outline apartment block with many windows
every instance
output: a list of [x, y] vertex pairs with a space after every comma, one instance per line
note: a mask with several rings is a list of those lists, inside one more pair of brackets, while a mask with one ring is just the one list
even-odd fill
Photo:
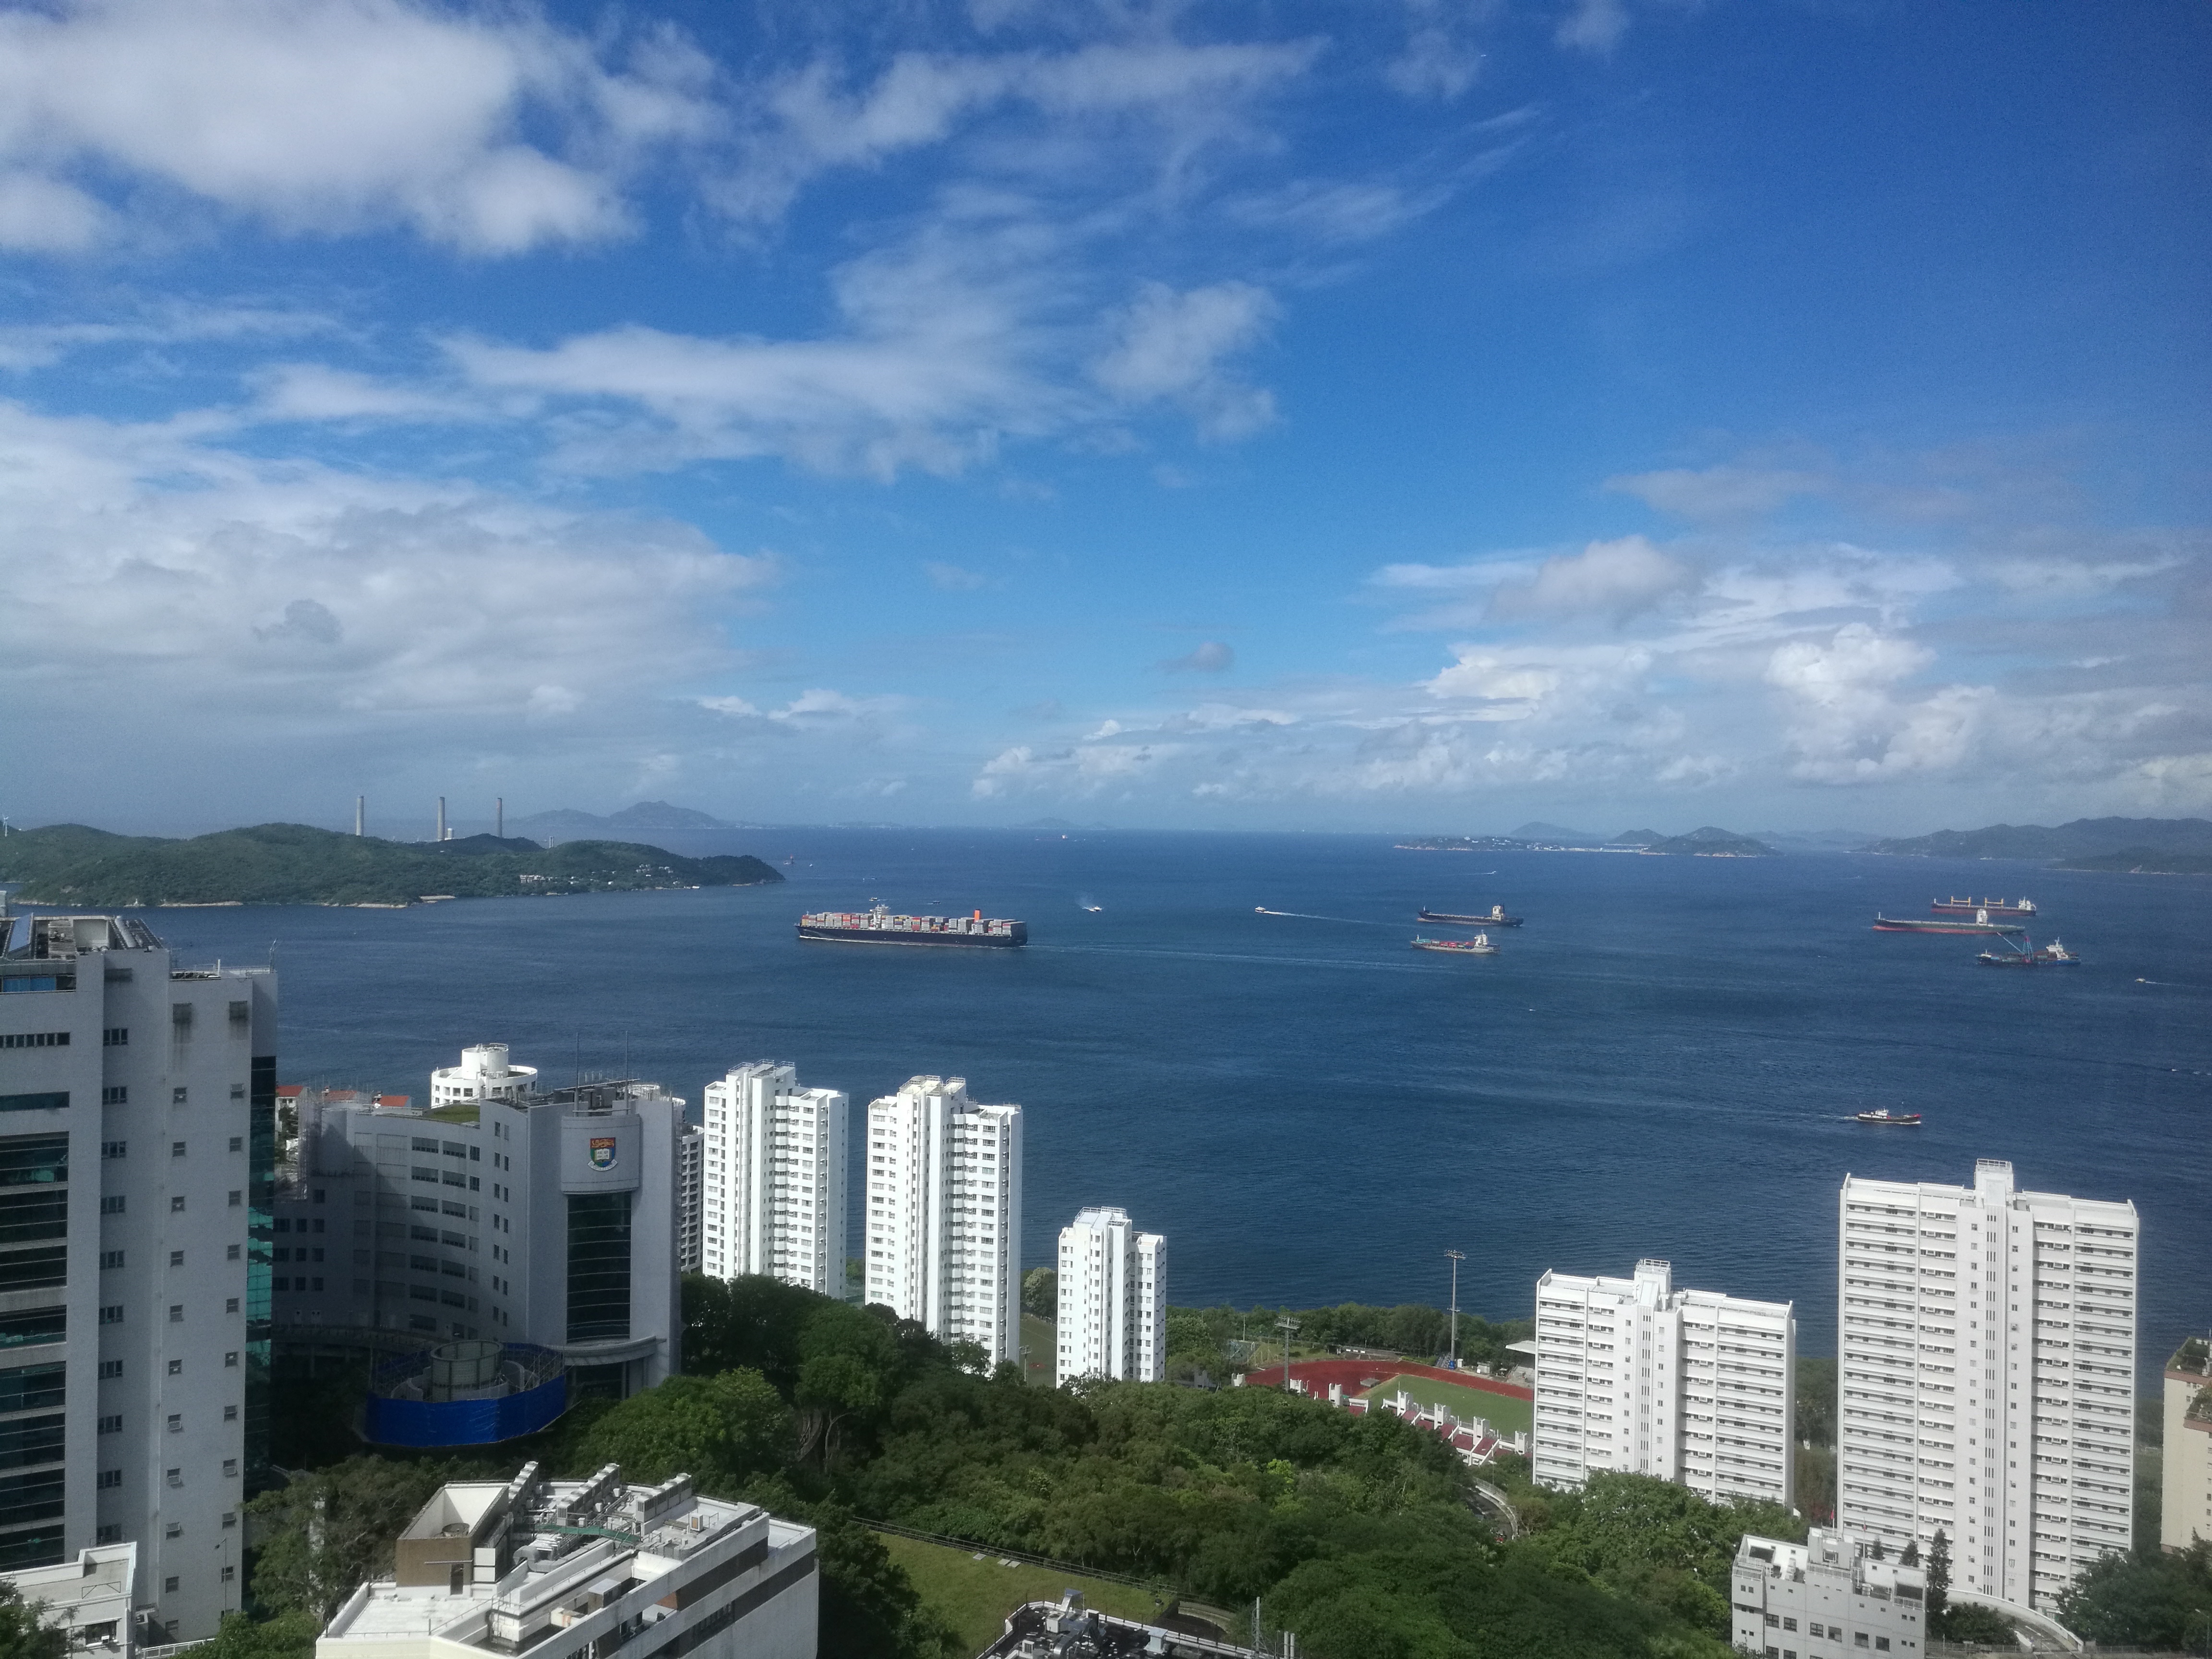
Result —
[[238, 1512], [266, 1448], [268, 1284], [265, 1221], [273, 1151], [276, 979], [270, 970], [185, 965], [140, 921], [126, 917], [48, 915], [0, 921], [0, 1571], [57, 1565], [95, 1547], [135, 1541], [137, 1631], [116, 1634], [160, 1642], [211, 1636], [222, 1614], [241, 1606], [244, 1535]]
[[1979, 1160], [1972, 1187], [1847, 1178], [1840, 1195], [1838, 1525], [1896, 1549], [1917, 1540], [1923, 1553], [1939, 1528], [1948, 1535], [1956, 1587], [2048, 1611], [2078, 1573], [2104, 1553], [2130, 1547], [2137, 1221], [2133, 1204], [2016, 1190], [2010, 1163]]
[[1019, 1359], [1023, 1110], [1018, 1104], [981, 1105], [969, 1097], [965, 1079], [920, 1076], [870, 1105], [867, 1127], [865, 1297], [886, 1305], [946, 1340], [977, 1343], [991, 1364]]
[[1647, 1258], [1629, 1279], [1547, 1272], [1538, 1280], [1535, 1314], [1537, 1350], [1533, 1474], [1543, 1484], [1577, 1488], [1599, 1470], [1638, 1473], [1677, 1482], [1717, 1502], [1753, 1498], [1789, 1504], [1794, 1498], [1794, 1306], [1672, 1287], [1669, 1263]]
[[1126, 1211], [1113, 1206], [1085, 1207], [1059, 1237], [1057, 1266], [1057, 1351], [1054, 1371], [1056, 1384], [1085, 1376], [1158, 1382], [1164, 1376], [1166, 1297], [1166, 1243], [1161, 1235], [1138, 1231]]
[[842, 1296], [845, 1289], [849, 1099], [840, 1091], [801, 1087], [790, 1063], [758, 1061], [735, 1067], [704, 1089], [701, 1224], [701, 1271], [718, 1279], [762, 1273], [828, 1295]]

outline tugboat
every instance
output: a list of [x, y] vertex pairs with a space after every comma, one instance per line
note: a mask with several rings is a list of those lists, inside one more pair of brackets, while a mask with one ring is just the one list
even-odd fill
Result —
[[1486, 933], [1478, 933], [1470, 939], [1445, 939], [1418, 935], [1411, 941], [1412, 948], [1457, 955], [1492, 955], [1499, 953], [1499, 947], [1488, 939]]
[[2023, 897], [2015, 904], [2001, 898], [1974, 899], [1953, 896], [1931, 902], [1931, 911], [1936, 914], [1968, 915], [1984, 910], [1992, 917], [2033, 918], [2039, 913], [2031, 899]]
[[2081, 960], [2077, 954], [2069, 951], [2056, 939], [2049, 945], [2042, 947], [2034, 952], [2039, 965], [2057, 966], [2079, 966]]
[[1455, 924], [1492, 927], [1519, 927], [1525, 919], [1506, 915], [1501, 905], [1494, 905], [1488, 915], [1472, 915], [1437, 912], [1424, 908], [1417, 914], [1417, 921], [1422, 922]]
[[1856, 1115], [1856, 1121], [1860, 1123], [1880, 1126], [1901, 1127], [1920, 1127], [1922, 1120], [1919, 1113], [1893, 1113], [1885, 1108], [1864, 1111]]

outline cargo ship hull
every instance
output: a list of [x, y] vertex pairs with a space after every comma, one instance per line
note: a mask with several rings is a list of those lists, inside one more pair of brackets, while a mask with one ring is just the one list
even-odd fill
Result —
[[1026, 944], [1025, 924], [1014, 923], [1014, 931], [1003, 933], [957, 933], [856, 927], [812, 926], [803, 922], [798, 925], [798, 938], [803, 941], [852, 943], [893, 945], [987, 948], [1019, 948]]
[[1878, 917], [1873, 927], [1875, 931], [1928, 934], [2014, 935], [2026, 932], [2023, 925], [2017, 923], [1946, 919], [1929, 920]]
[[1504, 915], [1498, 910], [1487, 915], [1446, 913], [1423, 908], [1417, 913], [1417, 921], [1425, 923], [1441, 923], [1481, 927], [1519, 927], [1525, 919]]
[[2033, 919], [2039, 914], [2032, 901], [2024, 898], [2016, 904], [2002, 899], [1972, 899], [1953, 896], [1931, 902], [1930, 911], [1936, 915], [1973, 916], [1978, 912], [1985, 912], [1991, 918], [2009, 917]]

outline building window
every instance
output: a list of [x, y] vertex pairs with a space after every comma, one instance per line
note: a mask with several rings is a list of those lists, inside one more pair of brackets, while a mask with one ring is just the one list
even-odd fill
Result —
[[240, 1259], [241, 1247], [235, 1243], [227, 1247], [226, 1259], [234, 1261]]
[[105, 1085], [102, 1090], [102, 1105], [125, 1105], [128, 1103], [128, 1085]]
[[230, 1138], [228, 1150], [233, 1152], [242, 1152], [244, 1144], [242, 1137], [234, 1136]]
[[234, 1189], [228, 1193], [228, 1207], [237, 1208], [242, 1206], [243, 1196], [242, 1190]]
[[184, 1362], [179, 1358], [172, 1358], [167, 1362], [167, 1374], [170, 1376], [181, 1376]]
[[100, 1202], [100, 1213], [105, 1214], [119, 1214], [125, 1212], [125, 1194], [102, 1196]]
[[121, 1139], [102, 1141], [101, 1146], [101, 1155], [103, 1158], [122, 1158], [127, 1156], [127, 1141]]
[[179, 1589], [179, 1578], [176, 1576], [167, 1576], [163, 1580], [164, 1594], [174, 1594]]
[[223, 1421], [236, 1421], [239, 1415], [239, 1407], [234, 1404], [228, 1404], [223, 1407]]
[[240, 1311], [240, 1299], [235, 1297], [226, 1298], [226, 1313], [235, 1314]]
[[172, 1089], [172, 1105], [182, 1105], [188, 1103], [188, 1090], [183, 1086], [176, 1086]]
[[169, 1266], [173, 1268], [184, 1267], [185, 1254], [181, 1249], [170, 1252]]
[[[95, 1543], [104, 1545], [121, 1542], [123, 1528], [119, 1522], [100, 1525], [95, 1531]], [[108, 1632], [106, 1639], [112, 1641], [114, 1626], [111, 1624], [103, 1626], [87, 1626], [84, 1638], [88, 1643], [103, 1639], [94, 1633], [103, 1628]]]
[[225, 1477], [235, 1477], [238, 1473], [238, 1461], [234, 1458], [223, 1460], [222, 1472]]
[[233, 1583], [235, 1578], [235, 1567], [229, 1565], [223, 1565], [220, 1571], [221, 1582], [226, 1583]]
[[99, 1323], [104, 1326], [122, 1323], [124, 1316], [124, 1308], [122, 1304], [109, 1304], [100, 1307], [98, 1317]]
[[180, 1488], [183, 1485], [181, 1468], [170, 1468], [166, 1472], [166, 1484], [171, 1488]]
[[123, 1419], [120, 1413], [99, 1416], [97, 1422], [97, 1432], [100, 1434], [120, 1432], [123, 1426]]
[[630, 1334], [631, 1219], [629, 1192], [570, 1195], [568, 1199], [567, 1340], [570, 1342], [627, 1339]]
[[170, 1209], [173, 1213], [184, 1212], [186, 1207], [186, 1200], [183, 1194], [173, 1195], [170, 1201]]
[[118, 1468], [100, 1471], [96, 1479], [96, 1488], [100, 1490], [117, 1489], [122, 1486], [123, 1472]]
[[103, 1045], [107, 1047], [127, 1046], [129, 1040], [128, 1028], [104, 1028], [103, 1034]]
[[226, 1352], [224, 1358], [224, 1365], [228, 1368], [234, 1368], [238, 1366], [240, 1362], [240, 1353], [236, 1351], [230, 1351]]
[[123, 1363], [119, 1358], [99, 1362], [98, 1373], [99, 1379], [105, 1380], [121, 1378], [123, 1373]]
[[168, 1432], [174, 1434], [183, 1433], [182, 1416], [177, 1413], [167, 1415], [167, 1422]]
[[102, 1251], [100, 1255], [100, 1267], [103, 1270], [124, 1268], [125, 1262], [125, 1254], [122, 1249]]
[[168, 1322], [183, 1322], [184, 1316], [184, 1304], [171, 1304], [168, 1310]]
[[186, 1156], [186, 1142], [180, 1140], [172, 1142], [172, 1158], [181, 1158]]

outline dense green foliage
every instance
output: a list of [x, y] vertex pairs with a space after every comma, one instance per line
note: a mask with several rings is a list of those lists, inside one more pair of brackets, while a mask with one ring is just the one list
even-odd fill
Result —
[[2199, 1540], [2185, 1552], [2167, 1553], [2153, 1540], [2131, 1553], [2108, 1555], [2090, 1567], [2062, 1598], [2058, 1615], [2063, 1623], [2082, 1637], [2103, 1644], [2154, 1650], [2200, 1650], [2212, 1639], [2212, 1542]]
[[[1484, 1472], [1517, 1498], [1525, 1536], [1504, 1542], [1472, 1504], [1468, 1473], [1443, 1442], [1386, 1413], [1361, 1418], [1280, 1390], [1094, 1382], [1061, 1389], [1026, 1386], [1011, 1364], [988, 1372], [975, 1348], [940, 1343], [881, 1308], [859, 1309], [763, 1278], [725, 1283], [693, 1276], [684, 1284], [685, 1375], [625, 1402], [582, 1402], [550, 1434], [467, 1463], [354, 1455], [254, 1501], [269, 1535], [253, 1579], [256, 1605], [278, 1620], [227, 1632], [222, 1659], [299, 1659], [293, 1621], [312, 1626], [365, 1575], [387, 1566], [392, 1537], [441, 1480], [507, 1476], [526, 1455], [569, 1475], [614, 1461], [642, 1481], [689, 1472], [703, 1491], [755, 1501], [820, 1531], [823, 1659], [965, 1659], [952, 1628], [928, 1606], [866, 1522], [876, 1520], [1147, 1581], [1194, 1601], [1247, 1608], [1257, 1598], [1269, 1630], [1295, 1629], [1310, 1659], [1720, 1659], [1726, 1650], [1725, 1575], [1744, 1529], [1800, 1538], [1802, 1526], [1778, 1510], [1716, 1508], [1679, 1487], [1637, 1476], [1605, 1476], [1578, 1495], [1539, 1492], [1515, 1461]], [[1430, 1350], [1440, 1331], [1437, 1310], [1346, 1307], [1304, 1314], [1329, 1339]], [[1254, 1315], [1177, 1310], [1184, 1335], [1214, 1345]], [[1523, 1329], [1462, 1316], [1462, 1350], [1498, 1352]]]
[[36, 902], [82, 906], [245, 903], [401, 904], [428, 896], [490, 896], [774, 883], [784, 879], [773, 867], [750, 855], [689, 860], [648, 845], [575, 840], [547, 850], [515, 838], [472, 837], [465, 842], [414, 844], [337, 834], [303, 825], [275, 823], [179, 840], [118, 836], [78, 825], [54, 826], [0, 838], [0, 882], [20, 884], [19, 897]]
[[1038, 1267], [1029, 1271], [1023, 1278], [1021, 1300], [1024, 1310], [1036, 1317], [1053, 1321], [1057, 1319], [1057, 1272], [1050, 1267]]
[[[1346, 1303], [1321, 1309], [1278, 1310], [1256, 1305], [1247, 1311], [1224, 1306], [1200, 1309], [1171, 1308], [1167, 1318], [1169, 1358], [1206, 1369], [1217, 1378], [1226, 1376], [1230, 1341], [1254, 1338], [1272, 1340], [1275, 1320], [1285, 1316], [1299, 1322], [1298, 1345], [1317, 1351], [1348, 1347], [1376, 1348], [1427, 1362], [1448, 1352], [1452, 1322], [1449, 1311], [1419, 1304], [1389, 1307]], [[1459, 1352], [1463, 1362], [1503, 1374], [1514, 1361], [1505, 1345], [1529, 1338], [1534, 1329], [1531, 1321], [1491, 1322], [1462, 1310], [1457, 1318]]]
[[1680, 836], [1664, 838], [1647, 844], [1643, 850], [1650, 854], [1674, 855], [1733, 856], [1774, 856], [1776, 848], [1755, 839], [1709, 825]]
[[7, 1659], [67, 1659], [69, 1643], [65, 1631], [59, 1626], [43, 1624], [37, 1602], [26, 1602], [12, 1581], [0, 1580], [0, 1656]]

